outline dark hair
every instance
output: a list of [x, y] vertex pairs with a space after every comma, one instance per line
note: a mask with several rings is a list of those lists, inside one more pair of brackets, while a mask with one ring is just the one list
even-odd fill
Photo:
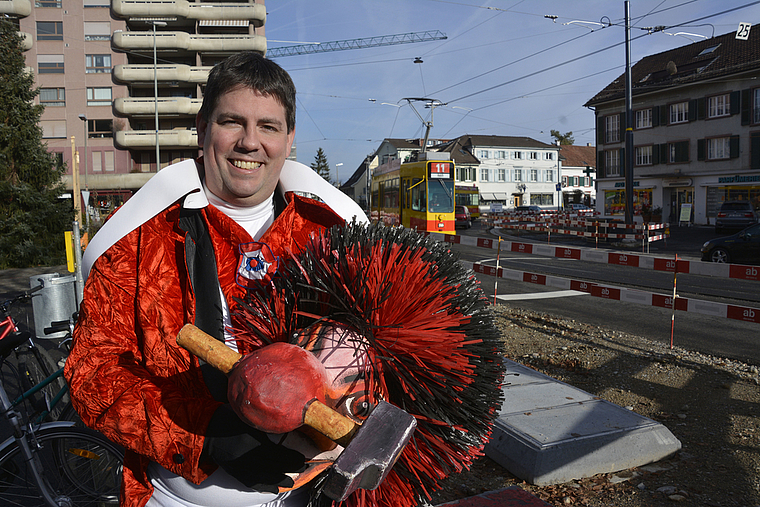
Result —
[[254, 51], [244, 51], [231, 56], [213, 67], [209, 74], [200, 111], [201, 116], [204, 120], [208, 121], [221, 95], [241, 86], [254, 90], [266, 96], [274, 97], [285, 109], [288, 132], [292, 132], [295, 127], [295, 86], [288, 73], [277, 64]]

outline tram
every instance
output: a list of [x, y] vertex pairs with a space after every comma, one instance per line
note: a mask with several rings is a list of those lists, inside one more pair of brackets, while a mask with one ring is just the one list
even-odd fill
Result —
[[378, 220], [390, 225], [400, 225], [423, 232], [435, 232], [455, 235], [454, 198], [455, 193], [454, 182], [455, 167], [448, 153], [424, 152], [417, 154], [417, 160], [405, 163], [395, 160], [377, 167], [374, 172], [372, 180], [371, 205], [370, 214], [373, 221]]
[[472, 220], [479, 218], [481, 214], [479, 206], [479, 190], [477, 186], [455, 185], [455, 204], [465, 206], [469, 209]]

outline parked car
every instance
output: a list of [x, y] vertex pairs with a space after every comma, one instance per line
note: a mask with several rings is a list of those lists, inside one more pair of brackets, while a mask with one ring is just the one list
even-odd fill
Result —
[[701, 249], [703, 261], [709, 261], [721, 263], [760, 264], [760, 224], [755, 224], [734, 235], [713, 239], [705, 242]]
[[716, 233], [720, 233], [725, 229], [742, 229], [759, 221], [755, 212], [752, 203], [748, 201], [737, 201], [724, 201], [716, 217], [715, 227]]
[[459, 227], [462, 226], [469, 229], [472, 225], [471, 213], [467, 207], [462, 205], [456, 205], [455, 208], [455, 227]]
[[514, 208], [514, 211], [518, 213], [531, 214], [537, 214], [542, 212], [542, 210], [539, 206], [535, 205], [522, 205]]

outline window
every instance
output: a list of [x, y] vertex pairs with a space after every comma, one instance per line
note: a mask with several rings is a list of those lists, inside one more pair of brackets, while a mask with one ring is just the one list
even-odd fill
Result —
[[538, 170], [536, 169], [531, 169], [530, 172], [530, 182], [538, 182]]
[[544, 160], [554, 160], [554, 154], [550, 152], [544, 152]]
[[495, 158], [498, 159], [502, 159], [506, 158], [506, 154], [504, 150], [499, 150], [495, 152]]
[[111, 54], [93, 54], [91, 55], [86, 55], [86, 73], [111, 73]]
[[538, 160], [538, 152], [530, 152], [529, 155], [529, 159], [532, 160]]
[[697, 56], [701, 56], [709, 54], [713, 52], [719, 47], [720, 47], [720, 44], [718, 44], [718, 45], [710, 47], [707, 48], [700, 52]]
[[651, 146], [645, 146], [635, 147], [635, 162], [636, 166], [641, 166], [652, 165], [653, 161], [652, 156], [653, 151], [653, 147]]
[[67, 138], [66, 129], [66, 120], [41, 120], [40, 122], [43, 132], [43, 138], [49, 139], [52, 138]]
[[550, 206], [554, 204], [553, 198], [555, 194], [535, 194], [531, 193], [530, 198], [530, 205], [546, 206]]
[[104, 152], [105, 166], [105, 171], [109, 172], [113, 172], [115, 170], [115, 166], [114, 151], [109, 150]]
[[112, 127], [112, 120], [87, 120], [88, 128], [88, 138], [113, 138]]
[[87, 106], [110, 106], [112, 98], [112, 91], [110, 87], [105, 87], [101, 88], [87, 88]]
[[505, 182], [506, 180], [506, 169], [502, 168], [498, 168], [497, 171], [497, 177], [498, 177], [497, 181], [501, 182]]
[[111, 36], [110, 22], [84, 22], [84, 41], [106, 41], [110, 40]]
[[36, 21], [37, 33], [37, 40], [63, 40], [63, 33], [62, 22], [58, 21], [53, 22], [43, 21]]
[[87, 8], [93, 8], [102, 7], [109, 8], [110, 6], [110, 0], [84, 0], [84, 7]]
[[518, 151], [514, 152], [513, 151], [512, 158], [518, 160], [523, 159], [523, 153]]
[[707, 156], [708, 160], [726, 159], [730, 158], [730, 137], [724, 137], [720, 138], [707, 139]]
[[489, 158], [489, 154], [488, 150], [477, 150], [477, 157], [480, 159], [487, 159]]
[[517, 182], [522, 182], [523, 180], [522, 173], [522, 169], [514, 169], [514, 181]]
[[652, 128], [652, 108], [637, 110], [635, 113], [635, 128], [638, 129]]
[[476, 168], [472, 167], [460, 166], [456, 166], [457, 176], [457, 181], [463, 181], [472, 182], [476, 181]]
[[40, 88], [39, 98], [40, 104], [46, 107], [52, 107], [65, 106], [65, 88]]
[[689, 161], [689, 141], [681, 141], [679, 142], [668, 143], [668, 163], [681, 163]]
[[679, 103], [670, 105], [669, 123], [672, 124], [683, 123], [688, 122], [688, 115], [689, 113], [688, 102], [681, 102]]
[[41, 74], [64, 73], [64, 59], [63, 55], [38, 55], [38, 73]]
[[546, 170], [545, 173], [545, 181], [548, 182], [554, 182], [554, 171], [552, 170]]
[[730, 94], [722, 94], [724, 95], [713, 96], [708, 98], [708, 118], [712, 118], [730, 115]]
[[613, 115], [605, 117], [605, 142], [607, 143], [620, 142], [620, 115]]
[[35, 3], [35, 7], [42, 8], [61, 8], [61, 0], [36, 0]]
[[484, 182], [488, 182], [489, 180], [489, 169], [485, 168], [481, 168], [480, 175], [481, 173], [480, 180], [480, 181]]
[[605, 174], [609, 177], [620, 176], [620, 150], [616, 149], [614, 150], [609, 150], [605, 151]]
[[753, 113], [753, 119], [752, 123], [760, 123], [760, 88], [752, 89]]

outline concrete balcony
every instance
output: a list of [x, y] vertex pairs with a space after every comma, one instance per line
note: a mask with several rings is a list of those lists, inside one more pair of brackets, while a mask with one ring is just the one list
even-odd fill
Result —
[[[127, 149], [144, 150], [155, 149], [156, 141], [156, 135], [155, 131], [145, 130], [137, 131], [119, 131], [115, 133], [114, 142], [115, 147], [122, 149]], [[160, 148], [174, 149], [181, 148], [198, 148], [198, 140], [196, 130], [159, 130], [159, 142]]]
[[132, 17], [178, 17], [196, 20], [225, 19], [248, 19], [257, 27], [263, 26], [266, 18], [266, 10], [264, 5], [244, 2], [236, 3], [192, 3], [185, 0], [113, 0], [111, 4], [112, 10], [117, 17], [125, 19]]
[[[185, 32], [157, 32], [155, 39], [156, 48], [160, 50], [182, 50], [194, 52], [222, 52], [226, 51], [235, 52], [250, 50], [258, 51], [263, 54], [267, 51], [266, 38], [262, 36], [245, 34], [189, 34]], [[114, 50], [123, 51], [152, 50], [154, 46], [153, 32], [131, 32], [115, 31], [112, 38], [112, 46]]]
[[[194, 99], [182, 97], [159, 97], [157, 102], [159, 115], [195, 116], [198, 112], [202, 103], [202, 99]], [[117, 113], [123, 116], [151, 116], [155, 114], [156, 100], [150, 96], [145, 98], [117, 98], [114, 102], [114, 108]]]
[[0, 15], [8, 15], [22, 17], [28, 17], [31, 13], [32, 6], [30, 0], [0, 0]]
[[[179, 64], [173, 65], [169, 65], [157, 65], [156, 70], [157, 80], [163, 82], [177, 82], [197, 84], [202, 84], [206, 82], [212, 66], [196, 67]], [[154, 65], [116, 65], [113, 69], [112, 78], [118, 84], [154, 83]]]

